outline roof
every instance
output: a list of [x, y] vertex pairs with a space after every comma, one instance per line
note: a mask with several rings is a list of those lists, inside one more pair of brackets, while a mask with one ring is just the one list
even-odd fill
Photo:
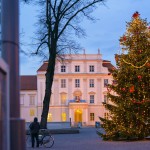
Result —
[[28, 75], [24, 76], [20, 76], [20, 81], [21, 85], [20, 83], [20, 89], [23, 90], [37, 90], [37, 76], [31, 76]]
[[109, 68], [107, 69], [109, 70], [113, 70], [111, 69], [115, 68], [111, 63], [110, 61], [104, 60], [103, 61], [102, 66], [105, 67]]
[[44, 62], [42, 65], [37, 71], [46, 71], [47, 69], [48, 63], [49, 62], [45, 61]]
[[[102, 66], [105, 67], [109, 68], [107, 69], [111, 69], [115, 68], [111, 63], [111, 62], [107, 60], [103, 60]], [[37, 71], [46, 71], [47, 69], [48, 62], [46, 60], [42, 65]]]

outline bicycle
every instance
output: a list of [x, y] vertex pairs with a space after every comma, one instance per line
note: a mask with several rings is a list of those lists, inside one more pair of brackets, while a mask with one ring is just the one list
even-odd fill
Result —
[[[39, 145], [39, 146], [43, 146], [47, 148], [51, 148], [54, 144], [54, 138], [51, 134], [47, 133], [45, 129], [41, 129], [39, 133], [41, 134], [38, 135]], [[31, 140], [31, 136], [30, 133], [26, 135], [26, 147], [31, 147], [31, 142], [32, 144]]]

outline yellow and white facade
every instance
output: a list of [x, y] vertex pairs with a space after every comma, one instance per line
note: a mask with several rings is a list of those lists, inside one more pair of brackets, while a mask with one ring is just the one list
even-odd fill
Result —
[[[65, 61], [56, 63], [55, 72], [52, 90], [52, 94], [50, 102], [48, 118], [48, 122], [67, 122], [71, 121], [71, 125], [75, 125], [79, 122], [81, 122], [83, 126], [90, 125], [95, 125], [95, 121], [99, 121], [99, 116], [106, 117], [107, 113], [103, 105], [103, 102], [107, 102], [107, 89], [106, 87], [108, 83], [112, 83], [112, 77], [109, 73], [109, 69], [113, 69], [113, 65], [109, 62], [111, 61], [102, 60], [102, 57], [100, 53], [96, 54], [87, 54], [69, 55], [65, 55]], [[44, 97], [45, 91], [45, 77], [47, 62], [44, 62], [42, 66], [37, 70], [37, 77], [36, 75], [37, 83], [37, 88], [31, 90], [21, 89], [21, 112], [22, 118], [25, 118], [27, 122], [32, 121], [34, 116], [38, 116], [39, 120], [40, 120], [42, 109], [42, 105]]]

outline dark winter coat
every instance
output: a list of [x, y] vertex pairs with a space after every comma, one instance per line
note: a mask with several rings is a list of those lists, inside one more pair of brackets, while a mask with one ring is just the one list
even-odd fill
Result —
[[31, 134], [34, 134], [39, 133], [40, 127], [40, 126], [39, 122], [32, 122], [29, 127], [30, 129]]

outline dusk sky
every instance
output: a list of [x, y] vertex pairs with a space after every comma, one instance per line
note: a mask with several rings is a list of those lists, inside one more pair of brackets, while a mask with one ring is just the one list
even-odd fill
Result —
[[[150, 0], [107, 0], [104, 7], [104, 5], [100, 5], [92, 15], [98, 19], [95, 23], [85, 20], [82, 21], [83, 26], [86, 31], [87, 37], [83, 39], [80, 39], [80, 43], [82, 47], [84, 47], [86, 53], [89, 54], [97, 54], [98, 52], [98, 48], [99, 48], [102, 55], [102, 59], [109, 60], [111, 61], [113, 65], [115, 65], [114, 54], [119, 53], [120, 49], [119, 40], [120, 36], [121, 36], [125, 33], [126, 29], [126, 22], [132, 21], [131, 20], [131, 18], [134, 12], [138, 11], [141, 15], [140, 16], [144, 19], [148, 18], [147, 19], [148, 22], [150, 22]], [[32, 43], [32, 38], [34, 38], [35, 27], [34, 23], [35, 24], [37, 20], [36, 16], [38, 15], [38, 8], [33, 5], [26, 5], [22, 3], [21, 2], [20, 11], [20, 27], [21, 39], [20, 41], [26, 45], [21, 45], [21, 49], [25, 51], [29, 51], [32, 47], [27, 45]], [[20, 74], [23, 75], [36, 75], [36, 72], [38, 68], [42, 65], [42, 58], [36, 57], [37, 56], [32, 57], [26, 56], [22, 54], [21, 53], [20, 60]]]

